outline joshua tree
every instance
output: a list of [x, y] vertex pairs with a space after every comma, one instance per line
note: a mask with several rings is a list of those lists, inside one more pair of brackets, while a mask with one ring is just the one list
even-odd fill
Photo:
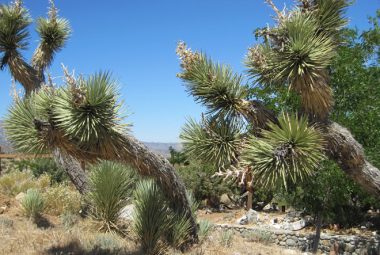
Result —
[[259, 44], [250, 48], [245, 61], [253, 86], [244, 80], [244, 76], [234, 73], [229, 66], [215, 63], [204, 54], [188, 49], [183, 42], [179, 43], [177, 53], [181, 60], [182, 71], [178, 76], [184, 81], [188, 93], [209, 110], [199, 123], [192, 121], [186, 124], [181, 135], [186, 153], [201, 160], [213, 162], [221, 175], [236, 175], [246, 182], [250, 173], [254, 178], [248, 180], [251, 185], [256, 182], [262, 185], [278, 186], [297, 182], [311, 175], [325, 156], [334, 160], [345, 173], [370, 193], [378, 196], [380, 192], [380, 171], [366, 160], [362, 147], [347, 129], [328, 119], [333, 106], [333, 94], [329, 84], [329, 67], [340, 43], [339, 38], [340, 29], [346, 24], [343, 14], [348, 4], [346, 0], [298, 0], [299, 4], [294, 9], [279, 11], [271, 0], [266, 0], [276, 13], [274, 26], [256, 30], [256, 35], [259, 39]]
[[119, 161], [131, 165], [142, 175], [153, 177], [162, 188], [166, 196], [176, 210], [190, 219], [192, 226], [192, 236], [196, 239], [196, 224], [191, 211], [184, 185], [176, 173], [172, 165], [165, 159], [149, 151], [144, 145], [128, 134], [125, 125], [121, 125], [121, 119], [118, 112], [120, 106], [115, 88], [115, 83], [107, 73], [100, 73], [92, 76], [87, 79], [76, 79], [65, 70], [66, 81], [64, 85], [58, 88], [54, 88], [51, 81], [45, 82], [45, 72], [52, 62], [55, 53], [63, 48], [70, 34], [70, 29], [68, 21], [57, 16], [57, 10], [52, 2], [46, 19], [42, 18], [37, 20], [37, 31], [40, 37], [40, 42], [34, 53], [31, 63], [26, 63], [20, 52], [27, 47], [28, 26], [31, 22], [28, 12], [22, 5], [22, 1], [18, 0], [11, 4], [0, 6], [0, 42], [1, 68], [8, 67], [13, 78], [21, 84], [25, 90], [25, 98], [17, 99], [6, 120], [7, 135], [17, 150], [30, 153], [51, 152], [55, 158], [64, 168], [74, 184], [81, 193], [87, 192], [87, 177], [81, 166], [80, 161], [93, 162], [103, 159]]

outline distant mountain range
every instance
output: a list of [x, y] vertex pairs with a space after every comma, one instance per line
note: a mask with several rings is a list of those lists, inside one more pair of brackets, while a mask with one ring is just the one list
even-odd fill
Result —
[[165, 157], [169, 157], [170, 155], [169, 151], [169, 147], [173, 147], [174, 149], [178, 151], [182, 150], [182, 144], [180, 143], [168, 143], [150, 142], [143, 142], [146, 146], [154, 152], [160, 154]]
[[[177, 150], [177, 151], [182, 149], [182, 145], [179, 143], [170, 143], [150, 142], [143, 142], [146, 146], [154, 152], [160, 154], [165, 157], [169, 157], [170, 156], [169, 149], [170, 146]], [[1, 151], [4, 152], [11, 152], [12, 148], [9, 142], [7, 141], [4, 129], [3, 128], [3, 124], [1, 120], [0, 122], [0, 143]]]

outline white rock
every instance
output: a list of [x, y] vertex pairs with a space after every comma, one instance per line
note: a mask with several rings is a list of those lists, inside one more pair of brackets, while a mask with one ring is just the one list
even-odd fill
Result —
[[304, 221], [303, 219], [292, 223], [291, 224], [291, 230], [295, 231], [303, 229], [306, 225], [305, 219]]
[[244, 216], [240, 218], [237, 220], [237, 224], [244, 225], [248, 224], [248, 218], [245, 214]]
[[131, 204], [126, 206], [121, 210], [120, 214], [120, 218], [127, 220], [132, 220], [133, 215], [134, 211], [134, 206], [135, 205]]
[[250, 209], [246, 214], [247, 218], [249, 223], [255, 223], [259, 221], [259, 216], [258, 212], [252, 209]]

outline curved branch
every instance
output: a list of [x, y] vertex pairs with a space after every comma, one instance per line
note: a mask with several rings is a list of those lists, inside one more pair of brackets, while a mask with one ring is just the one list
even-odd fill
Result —
[[338, 164], [345, 173], [365, 190], [371, 194], [379, 196], [380, 194], [380, 171], [365, 159], [363, 148], [355, 139], [347, 129], [334, 122], [333, 122], [327, 126], [326, 137], [327, 145], [326, 147], [328, 156]]
[[33, 91], [38, 89], [42, 86], [44, 79], [44, 77], [38, 74], [38, 72], [31, 66], [24, 61], [20, 55], [16, 52], [14, 52], [14, 53], [10, 55], [7, 62], [12, 76], [13, 76], [15, 80], [19, 82], [23, 86], [25, 90], [25, 94], [28, 96]]
[[153, 178], [158, 182], [169, 201], [172, 203], [172, 208], [179, 212], [190, 220], [192, 228], [191, 234], [194, 240], [192, 241], [197, 241], [197, 225], [190, 206], [186, 193], [186, 189], [175, 169], [169, 162], [169, 161], [161, 156], [156, 154], [151, 151], [143, 144], [133, 137], [126, 134], [124, 137], [126, 141], [126, 150], [120, 157], [115, 159], [119, 161], [130, 165], [136, 169], [142, 176], [148, 176]]

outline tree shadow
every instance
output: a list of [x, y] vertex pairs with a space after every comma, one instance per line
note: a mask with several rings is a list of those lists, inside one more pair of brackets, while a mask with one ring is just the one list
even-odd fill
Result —
[[64, 245], [61, 245], [53, 246], [46, 250], [43, 254], [46, 255], [59, 255], [63, 254], [74, 255], [142, 255], [140, 252], [136, 251], [127, 251], [124, 249], [106, 249], [96, 246], [90, 249], [86, 249], [76, 240], [74, 240]]
[[38, 228], [42, 229], [46, 229], [54, 227], [55, 226], [51, 223], [50, 223], [48, 219], [41, 215], [39, 216], [35, 219], [34, 218], [34, 223], [36, 224]]

